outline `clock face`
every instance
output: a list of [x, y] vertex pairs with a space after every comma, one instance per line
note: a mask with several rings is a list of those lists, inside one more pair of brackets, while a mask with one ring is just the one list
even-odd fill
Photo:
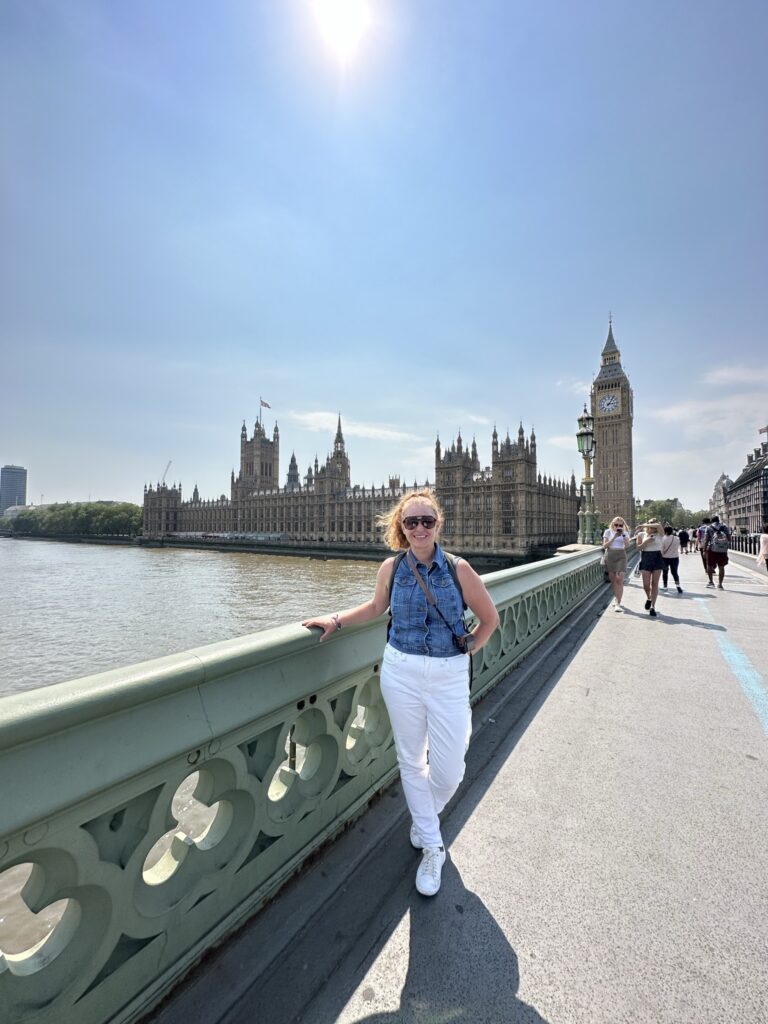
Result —
[[615, 394], [608, 394], [600, 398], [598, 404], [599, 410], [602, 412], [608, 413], [616, 411], [619, 405], [619, 397]]

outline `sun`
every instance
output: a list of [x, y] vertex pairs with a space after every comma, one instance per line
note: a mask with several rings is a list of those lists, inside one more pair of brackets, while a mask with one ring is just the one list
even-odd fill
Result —
[[313, 7], [319, 28], [327, 44], [341, 62], [345, 63], [354, 57], [371, 22], [371, 12], [368, 0], [314, 0]]

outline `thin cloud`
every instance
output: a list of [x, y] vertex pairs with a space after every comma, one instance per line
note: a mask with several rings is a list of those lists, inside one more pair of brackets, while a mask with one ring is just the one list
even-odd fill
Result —
[[724, 442], [738, 439], [742, 445], [749, 445], [756, 436], [758, 428], [764, 425], [765, 415], [765, 394], [760, 392], [749, 392], [715, 398], [671, 403], [667, 406], [648, 410], [648, 416], [678, 429], [687, 437], [695, 438], [699, 443], [703, 437], [708, 440], [714, 436], [719, 436]]
[[470, 414], [466, 418], [471, 422], [481, 425], [488, 426], [492, 425], [492, 420], [487, 417]]
[[572, 378], [564, 380], [558, 380], [555, 385], [558, 389], [563, 390], [571, 394], [587, 397], [589, 394], [592, 386], [592, 382]]
[[575, 435], [563, 435], [550, 437], [546, 438], [545, 443], [559, 449], [577, 452], [576, 436]]
[[[422, 437], [395, 429], [391, 425], [357, 421], [342, 417], [342, 431], [346, 437], [358, 437], [384, 441], [403, 442], [422, 441]], [[303, 412], [289, 411], [287, 415], [289, 420], [309, 431], [335, 434], [338, 420], [338, 413], [322, 411]]]
[[702, 378], [702, 382], [706, 384], [739, 384], [754, 385], [760, 383], [768, 383], [768, 369], [749, 367], [743, 366], [725, 366], [714, 369], [706, 373]]
[[409, 467], [429, 467], [429, 473], [430, 477], [434, 477], [434, 468], [435, 450], [434, 445], [424, 445], [409, 450], [408, 454], [401, 458], [402, 465]]

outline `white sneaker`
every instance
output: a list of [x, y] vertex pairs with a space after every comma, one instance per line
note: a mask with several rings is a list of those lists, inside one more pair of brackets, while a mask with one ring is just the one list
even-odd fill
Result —
[[619, 613], [623, 613], [624, 611], [623, 607], [620, 603], [616, 603], [614, 607], [614, 611]]
[[410, 843], [413, 848], [417, 850], [423, 850], [423, 845], [420, 836], [416, 828], [415, 824], [412, 824], [410, 830]]
[[416, 875], [416, 887], [418, 892], [425, 896], [433, 896], [439, 891], [441, 883], [441, 870], [446, 858], [444, 847], [428, 847], [424, 848], [421, 862]]

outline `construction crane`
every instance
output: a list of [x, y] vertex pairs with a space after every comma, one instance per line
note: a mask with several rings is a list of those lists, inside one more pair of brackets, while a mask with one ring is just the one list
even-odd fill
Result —
[[161, 487], [165, 483], [165, 479], [168, 471], [172, 463], [172, 460], [169, 460], [162, 475], [161, 482]]

